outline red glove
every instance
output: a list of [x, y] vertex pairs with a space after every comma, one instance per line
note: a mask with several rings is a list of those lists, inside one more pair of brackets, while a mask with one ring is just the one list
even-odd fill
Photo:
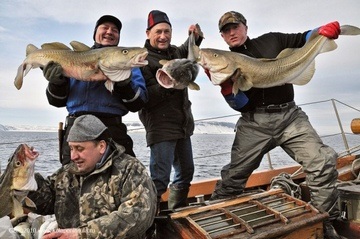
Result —
[[341, 31], [340, 28], [339, 22], [335, 21], [330, 23], [329, 23], [320, 27], [318, 31], [319, 34], [324, 36], [330, 39], [337, 39]]
[[232, 92], [233, 85], [233, 81], [230, 79], [229, 79], [224, 82], [220, 84], [221, 88], [221, 91], [222, 95], [226, 96], [227, 95], [231, 94]]

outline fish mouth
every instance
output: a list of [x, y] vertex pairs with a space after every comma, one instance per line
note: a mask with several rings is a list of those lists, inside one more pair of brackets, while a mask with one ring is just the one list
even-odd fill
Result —
[[157, 70], [156, 74], [156, 78], [158, 82], [162, 87], [167, 88], [172, 88], [174, 85], [174, 80], [167, 72], [160, 68], [160, 69]]
[[147, 54], [148, 56], [148, 51], [146, 51], [142, 53], [137, 55], [136, 56], [133, 62], [133, 67], [140, 66], [138, 67], [144, 66], [148, 64], [148, 60], [146, 60]]
[[25, 150], [25, 156], [30, 159], [33, 160], [35, 159], [39, 156], [39, 152], [34, 149], [34, 147], [29, 147], [28, 145], [24, 144]]

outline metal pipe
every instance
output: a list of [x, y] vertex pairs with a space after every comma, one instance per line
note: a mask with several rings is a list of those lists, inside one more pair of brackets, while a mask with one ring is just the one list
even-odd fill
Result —
[[333, 99], [331, 99], [333, 106], [337, 119], [341, 132], [342, 137], [343, 139], [344, 145], [349, 155], [350, 153], [349, 146], [346, 138], [345, 135], [342, 125], [337, 109], [335, 102], [335, 100]]

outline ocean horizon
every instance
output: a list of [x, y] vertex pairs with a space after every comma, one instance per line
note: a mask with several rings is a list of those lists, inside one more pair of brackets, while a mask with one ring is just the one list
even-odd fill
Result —
[[[34, 147], [40, 154], [35, 166], [35, 171], [40, 173], [45, 177], [55, 172], [61, 165], [59, 160], [57, 132], [42, 132], [20, 131], [0, 131], [0, 156], [1, 173], [6, 169], [8, 158], [12, 155], [19, 144], [24, 143]], [[191, 137], [195, 167], [195, 171], [193, 181], [203, 180], [211, 178], [220, 177], [221, 168], [225, 165], [230, 162], [230, 153], [234, 137], [234, 133], [221, 134], [195, 134]], [[134, 150], [137, 158], [148, 168], [149, 162], [150, 148], [146, 146], [145, 133], [141, 132], [134, 132], [130, 131], [129, 134], [132, 138], [134, 142]], [[293, 160], [279, 147], [270, 151], [271, 167], [276, 168], [283, 167], [289, 165], [297, 165], [297, 163]], [[334, 148], [339, 153], [345, 152], [346, 148], [341, 135], [336, 135], [323, 138], [324, 143]], [[347, 135], [347, 143], [350, 148], [359, 145], [360, 140], [359, 135]], [[270, 168], [270, 163], [266, 154], [257, 170], [266, 169]]]

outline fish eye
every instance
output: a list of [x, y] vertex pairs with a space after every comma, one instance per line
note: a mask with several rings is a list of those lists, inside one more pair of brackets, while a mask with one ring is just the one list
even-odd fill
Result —
[[15, 164], [15, 166], [21, 166], [21, 162], [20, 161], [16, 161]]
[[218, 54], [216, 53], [214, 53], [214, 57], [218, 57]]
[[126, 49], [125, 49], [121, 52], [124, 54], [128, 54], [129, 51]]

